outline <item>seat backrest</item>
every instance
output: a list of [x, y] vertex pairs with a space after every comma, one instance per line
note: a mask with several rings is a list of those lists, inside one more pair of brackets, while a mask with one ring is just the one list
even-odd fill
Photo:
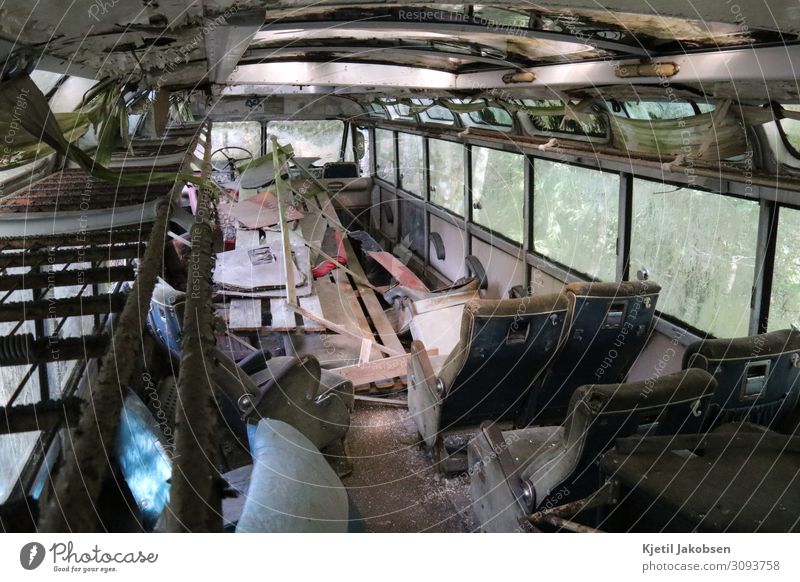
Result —
[[800, 393], [800, 330], [787, 329], [759, 335], [739, 338], [701, 340], [690, 345], [684, 355], [683, 368], [699, 368], [707, 371], [716, 377], [719, 387], [712, 402], [714, 413], [709, 419], [710, 426], [733, 421], [746, 421], [767, 426], [780, 422], [797, 404]]
[[568, 492], [569, 499], [578, 499], [594, 491], [598, 485], [597, 458], [604, 452], [613, 446], [617, 439], [637, 434], [652, 436], [696, 433], [701, 430], [717, 383], [711, 375], [701, 370], [691, 369], [643, 381], [624, 384], [585, 385], [575, 391], [570, 402], [568, 415], [565, 421], [565, 435], [561, 449], [534, 458], [523, 471], [522, 477], [532, 485], [538, 507], [552, 493], [561, 488]]
[[566, 286], [566, 294], [569, 301], [569, 329], [563, 347], [547, 371], [542, 384], [532, 391], [525, 413], [524, 424], [558, 424], [564, 419], [571, 396], [579, 386], [600, 382], [607, 383], [622, 382], [649, 337], [660, 286], [652, 281], [630, 281], [619, 283], [574, 283]]
[[461, 325], [461, 339], [445, 362], [439, 377], [442, 383], [442, 406], [440, 428], [445, 431], [461, 426], [477, 425], [485, 420], [502, 421], [517, 418], [531, 387], [540, 380], [542, 371], [550, 362], [563, 341], [568, 305], [565, 294], [549, 294], [510, 300], [477, 300], [466, 303]]

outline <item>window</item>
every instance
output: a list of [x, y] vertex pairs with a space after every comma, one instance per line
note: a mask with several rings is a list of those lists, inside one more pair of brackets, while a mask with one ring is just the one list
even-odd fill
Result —
[[[212, 152], [224, 147], [237, 147], [246, 149], [255, 159], [261, 155], [261, 123], [257, 121], [239, 121], [235, 122], [216, 122], [212, 124], [211, 140]], [[230, 157], [237, 159], [247, 157], [244, 151], [232, 150], [228, 152], [216, 153], [211, 158], [215, 161], [225, 161], [224, 153]]]
[[398, 133], [398, 149], [400, 176], [400, 187], [409, 192], [417, 195], [422, 196], [424, 189], [424, 177], [423, 138], [422, 136], [403, 133]]
[[429, 163], [430, 201], [460, 216], [464, 215], [464, 178], [465, 174], [463, 145], [459, 143], [430, 139], [428, 143], [429, 151]]
[[472, 151], [472, 189], [473, 219], [477, 223], [516, 242], [523, 242], [524, 165], [524, 157], [519, 154], [475, 146]]
[[392, 131], [380, 129], [375, 129], [376, 176], [393, 184], [395, 183], [395, 169], [394, 136]]
[[271, 137], [275, 136], [281, 145], [291, 143], [295, 157], [316, 157], [326, 162], [340, 161], [344, 123], [339, 120], [287, 120], [269, 122], [267, 128], [267, 149], [270, 150]]
[[619, 175], [540, 159], [535, 159], [534, 166], [533, 231], [535, 251], [575, 270], [601, 280], [612, 281], [616, 280], [616, 243], [618, 228]]
[[[800, 152], [800, 120], [785, 118], [779, 120], [779, 122], [788, 143], [794, 151], [792, 153], [796, 155], [796, 152]], [[786, 104], [782, 104], [784, 109], [792, 111], [800, 111], [800, 105]]]
[[787, 328], [793, 325], [800, 327], [800, 211], [784, 207], [780, 209], [775, 256], [768, 326], [770, 331]]
[[[0, 503], [5, 501], [16, 485], [21, 472], [29, 458], [37, 441], [39, 432], [27, 432], [4, 435], [0, 435]], [[7, 406], [33, 403], [39, 400], [40, 389], [38, 371], [30, 365], [0, 366], [0, 406]], [[35, 333], [34, 322], [30, 320], [22, 322], [0, 322], [0, 331], [3, 335]], [[34, 293], [30, 290], [16, 290], [5, 298], [5, 302], [23, 302], [32, 301]], [[22, 274], [28, 271], [29, 267], [10, 267], [5, 271], [9, 274]], [[24, 386], [15, 402], [9, 402], [12, 396], [20, 386]]]
[[531, 17], [527, 12], [516, 11], [484, 5], [474, 5], [474, 19], [476, 23], [493, 28], [529, 28]]
[[366, 109], [367, 113], [370, 117], [374, 117], [387, 118], [388, 115], [385, 109], [381, 104], [375, 102], [371, 102], [366, 105]]
[[507, 131], [513, 129], [513, 119], [507, 110], [496, 107], [487, 107], [480, 110], [462, 114], [461, 118], [465, 126], [477, 126], [502, 131]]
[[646, 267], [651, 279], [663, 287], [657, 306], [661, 311], [695, 327], [719, 337], [748, 336], [751, 292], [753, 283], [759, 206], [756, 202], [644, 180], [636, 179], [634, 183], [634, 196], [631, 253], [631, 271]]
[[[648, 101], [630, 102], [631, 101], [622, 103], [624, 110], [631, 119], [659, 120], [668, 119], [677, 119], [696, 115], [695, 109], [691, 102], [685, 101]], [[705, 113], [708, 109], [708, 104], [704, 104], [704, 108], [700, 111]], [[712, 105], [709, 110], [714, 110]]]
[[391, 101], [389, 102], [384, 101], [384, 105], [391, 119], [396, 119], [410, 121], [415, 121], [414, 116], [408, 104], [404, 103]]
[[428, 99], [411, 100], [417, 105], [428, 107], [419, 113], [420, 120], [424, 123], [433, 123], [451, 125], [453, 124], [455, 119], [453, 113], [448, 109], [438, 104], [434, 104], [432, 100]]
[[[353, 127], [348, 134], [347, 143], [345, 150], [345, 157], [344, 161], [357, 162], [359, 166], [359, 173], [363, 176], [369, 175], [369, 150], [370, 146], [369, 141], [369, 133], [368, 129], [361, 127]], [[355, 144], [353, 139], [354, 135], [356, 139]]]
[[[531, 100], [524, 100], [523, 104], [527, 109], [521, 110], [527, 113], [535, 132], [549, 135], [555, 133], [594, 137], [605, 137], [607, 133], [607, 124], [604, 116], [593, 114], [586, 116], [581, 116], [580, 120], [570, 119], [565, 119], [562, 101], [546, 100], [539, 101]], [[570, 107], [576, 107], [578, 102], [570, 103]], [[547, 110], [552, 110], [552, 113]]]

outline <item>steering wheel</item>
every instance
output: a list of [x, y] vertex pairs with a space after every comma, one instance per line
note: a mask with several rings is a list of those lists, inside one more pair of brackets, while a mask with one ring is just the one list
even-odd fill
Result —
[[[212, 152], [211, 157], [218, 153], [222, 153], [222, 156], [227, 160], [226, 164], [221, 168], [216, 171], [223, 172], [230, 171], [232, 180], [235, 179], [236, 165], [237, 163], [253, 159], [252, 153], [248, 150], [244, 148], [236, 146], [225, 146]], [[228, 150], [239, 150], [247, 154], [246, 156], [238, 157], [227, 155]]]

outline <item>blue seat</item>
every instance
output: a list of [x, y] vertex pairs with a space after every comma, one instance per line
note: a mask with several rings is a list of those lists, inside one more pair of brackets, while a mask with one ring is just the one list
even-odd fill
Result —
[[701, 340], [690, 345], [684, 355], [683, 368], [700, 368], [712, 374], [720, 385], [712, 403], [713, 413], [709, 420], [710, 426], [737, 421], [746, 421], [768, 427], [778, 426], [797, 406], [800, 395], [800, 331], [792, 328], [749, 337]]

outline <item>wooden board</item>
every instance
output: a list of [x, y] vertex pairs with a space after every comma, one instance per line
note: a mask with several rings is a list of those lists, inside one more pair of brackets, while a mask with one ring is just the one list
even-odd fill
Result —
[[[299, 302], [301, 307], [319, 317], [323, 317], [322, 309], [318, 295], [312, 295], [305, 297], [300, 297]], [[303, 330], [309, 332], [320, 332], [325, 330], [324, 326], [306, 317], [303, 317]]]
[[271, 326], [270, 324], [270, 331], [291, 331], [296, 329], [297, 325], [294, 311], [288, 307], [285, 298], [270, 299]]
[[[361, 299], [383, 345], [398, 354], [405, 354], [405, 351], [385, 313], [374, 291], [368, 287], [356, 285], [358, 295]], [[345, 237], [344, 244], [350, 269], [358, 276], [366, 280], [366, 276], [356, 256], [353, 248], [349, 240]], [[404, 371], [395, 375], [372, 381], [382, 388], [390, 387], [396, 382], [401, 382], [405, 375]], [[390, 357], [382, 353], [379, 357], [385, 361]], [[373, 360], [378, 358], [370, 358]]]
[[260, 299], [231, 299], [228, 314], [228, 328], [231, 330], [255, 330], [262, 327], [262, 315], [261, 311], [262, 305]]
[[[394, 356], [356, 365], [340, 367], [329, 370], [336, 374], [351, 380], [355, 386], [361, 386], [376, 382], [380, 382], [397, 378], [404, 378], [407, 373], [407, 368], [410, 354], [405, 354], [398, 356]], [[428, 350], [429, 356], [435, 356], [437, 352]]]

